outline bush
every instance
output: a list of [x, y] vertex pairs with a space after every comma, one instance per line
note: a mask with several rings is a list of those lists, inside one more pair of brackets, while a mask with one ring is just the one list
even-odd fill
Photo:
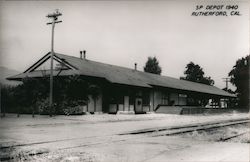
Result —
[[49, 114], [50, 112], [49, 102], [48, 98], [43, 99], [39, 100], [36, 102], [36, 105], [38, 109], [39, 114]]
[[87, 104], [88, 100], [88, 95], [90, 94], [97, 97], [100, 92], [100, 88], [98, 86], [91, 84], [83, 79], [79, 76], [71, 76], [67, 77], [55, 77], [53, 87], [53, 104], [52, 110], [50, 110], [48, 97], [49, 95], [49, 78], [45, 77], [37, 79], [35, 78], [23, 78], [23, 84], [17, 86], [12, 88], [6, 87], [1, 88], [2, 94], [3, 105], [3, 109], [7, 112], [16, 113], [28, 113], [51, 114], [49, 113], [58, 114], [65, 114], [80, 113], [79, 106], [83, 106]]
[[85, 111], [86, 113], [86, 104], [85, 106], [77, 105], [79, 106], [72, 107], [68, 107], [63, 109], [63, 114], [66, 115], [79, 115], [84, 113]]

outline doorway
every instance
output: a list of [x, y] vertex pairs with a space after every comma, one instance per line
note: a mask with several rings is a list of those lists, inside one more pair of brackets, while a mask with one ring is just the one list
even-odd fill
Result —
[[142, 99], [143, 98], [136, 98], [135, 101], [135, 113], [143, 113]]

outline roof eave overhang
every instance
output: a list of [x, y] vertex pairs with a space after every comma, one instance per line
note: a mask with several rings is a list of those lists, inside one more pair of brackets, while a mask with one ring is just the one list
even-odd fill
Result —
[[159, 87], [169, 89], [180, 91], [185, 92], [197, 93], [204, 94], [212, 96], [222, 97], [233, 98], [237, 98], [237, 96], [232, 94], [231, 96], [231, 94], [227, 95], [217, 94], [205, 92], [196, 91], [188, 90], [180, 89], [171, 87], [167, 87], [156, 85], [150, 84], [150, 86], [155, 87]]

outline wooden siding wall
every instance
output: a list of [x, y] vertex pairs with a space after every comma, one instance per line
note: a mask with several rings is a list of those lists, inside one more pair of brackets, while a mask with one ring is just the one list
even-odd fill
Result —
[[124, 109], [124, 104], [118, 104], [118, 111], [123, 111]]
[[124, 96], [124, 109], [125, 111], [129, 111], [129, 96]]
[[87, 107], [87, 112], [94, 112], [94, 101], [92, 97], [90, 96], [92, 95], [88, 95], [89, 101]]
[[178, 105], [182, 105], [180, 106], [184, 105], [187, 105], [187, 98], [185, 97], [180, 97], [179, 95], [179, 101]]
[[160, 91], [153, 91], [153, 102], [152, 100], [153, 106], [153, 110], [155, 110], [158, 105], [162, 103], [161, 102], [162, 95]]
[[143, 106], [143, 112], [149, 112], [150, 110], [150, 106]]
[[96, 109], [95, 107], [96, 111], [97, 112], [102, 112], [102, 95], [101, 93], [98, 97], [98, 99], [96, 101]]
[[153, 89], [150, 93], [150, 104], [149, 111], [153, 111], [154, 109], [154, 92]]
[[[154, 111], [157, 107], [158, 105], [162, 104], [162, 102], [163, 92], [159, 90], [152, 90], [150, 93], [150, 95], [149, 100], [150, 98], [149, 106], [145, 106], [145, 104], [142, 108], [145, 113], [146, 112]], [[186, 97], [179, 97], [179, 93], [170, 92], [169, 95], [169, 103], [172, 101], [174, 101], [174, 105], [187, 105], [187, 101]], [[123, 104], [118, 104], [118, 111], [134, 111], [134, 105], [130, 104], [129, 102], [130, 96], [126, 95], [123, 98]], [[116, 112], [117, 106], [114, 106], [117, 104], [109, 104], [109, 112], [114, 113]], [[101, 105], [102, 101], [99, 101], [100, 102], [96, 102], [96, 111], [102, 111], [102, 109]], [[90, 104], [89, 102], [89, 107], [93, 107], [93, 100], [91, 100]], [[102, 97], [100, 97], [100, 100], [101, 100]], [[90, 109], [91, 110], [94, 108]]]
[[174, 105], [178, 105], [179, 104], [179, 100], [178, 93], [171, 93], [169, 98], [170, 100], [170, 104], [172, 100], [173, 102], [174, 100]]
[[134, 111], [134, 105], [129, 105], [129, 111]]
[[[151, 104], [150, 105], [150, 110], [152, 111], [156, 109], [159, 104], [163, 104], [162, 101], [163, 93], [165, 93], [159, 90], [155, 90], [151, 92], [150, 103], [153, 103]], [[174, 105], [187, 105], [187, 98], [185, 97], [179, 97], [179, 93], [175, 93], [171, 92], [169, 94], [169, 103], [171, 103], [171, 101], [174, 101]]]

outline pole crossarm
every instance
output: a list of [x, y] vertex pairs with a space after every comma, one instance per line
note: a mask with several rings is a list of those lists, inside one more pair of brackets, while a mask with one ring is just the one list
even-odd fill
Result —
[[48, 14], [47, 17], [50, 18], [57, 18], [58, 16], [62, 16], [62, 15], [57, 9], [56, 12], [52, 13], [53, 14]]
[[[54, 23], [60, 23], [63, 21], [55, 21]], [[49, 25], [54, 24], [52, 23], [54, 22], [51, 22], [46, 24]]]

